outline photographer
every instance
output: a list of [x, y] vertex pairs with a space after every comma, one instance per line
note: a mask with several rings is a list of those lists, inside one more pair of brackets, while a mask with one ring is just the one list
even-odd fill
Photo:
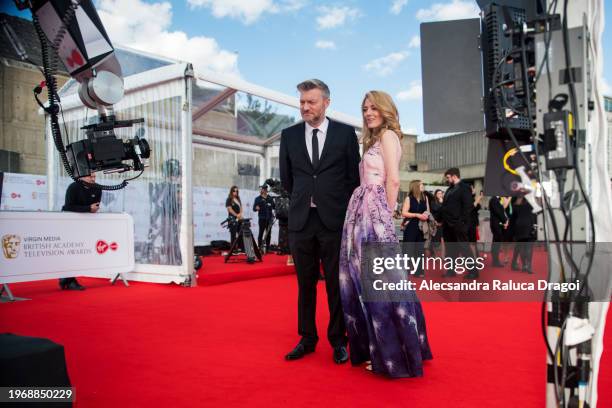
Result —
[[235, 239], [237, 239], [237, 234], [239, 230], [239, 223], [243, 216], [241, 200], [239, 194], [238, 187], [234, 185], [230, 189], [228, 197], [225, 204], [228, 212], [229, 225], [228, 225], [230, 232], [230, 244], [233, 244]]
[[[88, 187], [79, 182], [75, 181], [68, 188], [66, 192], [65, 201], [62, 211], [89, 213], [95, 213], [99, 211], [102, 192], [101, 190], [93, 187]], [[64, 290], [84, 290], [85, 288], [74, 278], [59, 278], [59, 287]], [[91, 184], [95, 183], [96, 179], [95, 172], [89, 176], [81, 177], [82, 181]]]
[[[262, 248], [264, 234], [271, 226], [274, 216], [273, 211], [275, 208], [274, 200], [268, 194], [268, 186], [265, 184], [260, 187], [260, 195], [254, 200], [253, 211], [258, 212], [259, 227], [258, 242], [259, 248]], [[266, 250], [270, 247], [271, 231], [266, 234]]]

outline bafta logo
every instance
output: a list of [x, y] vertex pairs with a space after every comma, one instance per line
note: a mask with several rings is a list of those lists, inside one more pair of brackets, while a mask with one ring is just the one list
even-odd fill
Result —
[[7, 234], [2, 237], [2, 244], [4, 256], [7, 259], [15, 259], [18, 255], [21, 242], [21, 238], [17, 235], [13, 234]]

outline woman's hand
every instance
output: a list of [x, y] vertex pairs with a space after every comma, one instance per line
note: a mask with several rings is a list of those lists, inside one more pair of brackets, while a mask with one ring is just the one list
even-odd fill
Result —
[[418, 214], [417, 218], [421, 220], [422, 221], [427, 221], [429, 217], [430, 216], [426, 213], [421, 213], [423, 214]]

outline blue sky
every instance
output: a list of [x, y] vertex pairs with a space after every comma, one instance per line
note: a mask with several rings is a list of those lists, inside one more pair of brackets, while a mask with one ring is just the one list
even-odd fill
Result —
[[[305, 0], [179, 0], [169, 1], [146, 0], [96, 0], [95, 4], [111, 38], [114, 42], [193, 62], [198, 66], [238, 76], [257, 84], [295, 96], [295, 84], [306, 78], [317, 77], [328, 83], [332, 93], [332, 108], [359, 117], [361, 99], [367, 90], [380, 89], [389, 92], [397, 102], [404, 131], [422, 133], [422, 117], [420, 83], [420, 50], [418, 40], [419, 24], [424, 21], [473, 17], [476, 11], [475, 0], [349, 0], [327, 1]], [[612, 51], [604, 55], [604, 77], [612, 82]], [[604, 49], [612, 50], [612, 35], [609, 29], [604, 32]], [[16, 9], [7, 0], [1, 4], [3, 11], [16, 14]], [[612, 0], [605, 0], [605, 5], [612, 11]], [[612, 17], [607, 15], [606, 26], [612, 24]]]

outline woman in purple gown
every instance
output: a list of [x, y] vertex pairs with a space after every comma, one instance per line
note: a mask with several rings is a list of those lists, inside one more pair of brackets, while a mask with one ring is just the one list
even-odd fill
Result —
[[419, 301], [364, 301], [360, 279], [361, 269], [361, 242], [380, 242], [398, 244], [397, 254], [400, 250], [392, 216], [397, 202], [399, 187], [399, 164], [401, 157], [401, 133], [396, 106], [389, 95], [380, 91], [369, 91], [362, 102], [363, 125], [363, 156], [360, 165], [360, 185], [352, 194], [345, 219], [340, 258], [340, 282], [342, 303], [349, 340], [351, 364], [356, 365], [367, 363], [367, 368], [377, 373], [392, 377], [415, 377], [423, 375], [422, 361], [432, 358], [426, 332], [425, 319]]

